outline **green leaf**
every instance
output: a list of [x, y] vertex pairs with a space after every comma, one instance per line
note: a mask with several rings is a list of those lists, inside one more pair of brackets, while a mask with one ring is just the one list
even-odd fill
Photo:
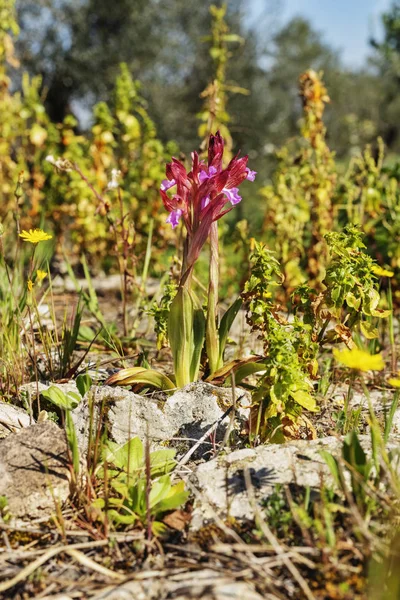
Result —
[[56, 386], [52, 386], [49, 388], [41, 392], [42, 396], [55, 405], [65, 410], [71, 410], [77, 407], [79, 403], [80, 398], [75, 393], [75, 396], [73, 392], [69, 392], [68, 395]]
[[72, 418], [71, 412], [67, 410], [65, 425], [67, 438], [71, 451], [74, 471], [76, 475], [79, 473], [80, 465], [80, 456], [77, 438], [76, 433], [75, 425]]
[[361, 303], [361, 297], [357, 298], [356, 297], [352, 292], [349, 292], [346, 297], [346, 301], [349, 307], [353, 308], [357, 311], [359, 310]]
[[342, 452], [343, 458], [349, 465], [351, 467], [364, 476], [367, 463], [367, 457], [359, 441], [358, 435], [355, 431], [351, 431], [346, 437], [343, 444], [343, 448]]
[[84, 397], [87, 392], [88, 392], [92, 385], [92, 380], [89, 374], [85, 373], [87, 374], [82, 374], [77, 377], [76, 380], [76, 384], [79, 392], [82, 398]]
[[179, 483], [169, 488], [168, 493], [158, 503], [156, 507], [158, 513], [174, 510], [185, 504], [189, 496], [189, 492], [185, 490], [183, 481], [180, 481]]
[[[261, 356], [255, 355], [242, 359], [236, 359], [227, 363], [222, 367], [207, 377], [206, 381], [217, 385], [223, 383], [229, 376], [230, 378], [232, 371], [234, 374], [238, 370], [246, 365], [255, 363], [261, 359]], [[254, 372], [265, 369], [265, 366], [255, 370]]]
[[315, 398], [312, 397], [310, 393], [304, 390], [298, 390], [296, 391], [291, 391], [290, 394], [295, 401], [301, 406], [307, 410], [316, 412], [317, 410]]
[[368, 339], [377, 339], [378, 337], [378, 330], [377, 328], [373, 326], [373, 324], [366, 321], [361, 321], [360, 324], [360, 328], [363, 335]]
[[337, 459], [329, 452], [325, 450], [320, 450], [320, 454], [327, 464], [329, 468], [337, 486], [341, 488], [341, 481], [339, 468]]
[[131, 525], [138, 521], [138, 517], [135, 513], [129, 514], [122, 514], [117, 511], [118, 510], [112, 509], [106, 512], [110, 520], [117, 524], [126, 525]]
[[175, 384], [165, 375], [155, 370], [147, 369], [143, 367], [130, 367], [132, 368], [123, 369], [112, 375], [106, 380], [105, 385], [111, 385], [116, 384], [121, 385], [144, 384], [163, 390], [171, 390], [176, 389]]
[[220, 365], [222, 362], [227, 340], [229, 332], [236, 317], [242, 305], [242, 299], [238, 298], [226, 311], [223, 316], [220, 323], [219, 328], [219, 337], [220, 359]]
[[[199, 376], [199, 371], [202, 351], [204, 346], [206, 322], [202, 306], [198, 305], [194, 307], [193, 322], [193, 346], [192, 357], [190, 367], [190, 373], [191, 381], [197, 381]], [[196, 300], [193, 304], [197, 304]]]
[[166, 474], [171, 471], [175, 467], [176, 463], [175, 457], [176, 451], [172, 449], [164, 449], [155, 451], [150, 454], [151, 477], [157, 477]]
[[143, 444], [139, 437], [136, 437], [131, 439], [123, 445], [108, 441], [104, 450], [103, 451], [103, 459], [118, 468], [125, 470], [130, 473], [133, 473], [140, 470], [144, 465], [144, 451]]
[[260, 372], [265, 371], [266, 367], [265, 363], [259, 362], [254, 363], [249, 363], [238, 368], [235, 374], [235, 383], [238, 384], [251, 375]]

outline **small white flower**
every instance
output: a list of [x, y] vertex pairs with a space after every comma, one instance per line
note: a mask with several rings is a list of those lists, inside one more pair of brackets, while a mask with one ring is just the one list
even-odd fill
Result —
[[111, 181], [109, 181], [106, 189], [109, 190], [117, 189], [119, 186], [118, 178], [119, 179], [121, 175], [121, 171], [120, 171], [116, 169], [112, 169], [111, 176]]
[[73, 166], [72, 164], [68, 159], [60, 158], [55, 159], [53, 155], [50, 155], [46, 156], [45, 160], [54, 166], [61, 171], [69, 172], [69, 171], [73, 170]]

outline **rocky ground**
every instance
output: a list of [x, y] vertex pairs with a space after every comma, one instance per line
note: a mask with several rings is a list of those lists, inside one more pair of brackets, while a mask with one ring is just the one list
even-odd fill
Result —
[[[174, 477], [184, 479], [192, 497], [190, 513], [182, 513], [183, 523], [179, 525], [161, 553], [148, 553], [145, 531], [112, 534], [115, 546], [111, 549], [106, 538], [76, 526], [80, 519], [70, 498], [71, 475], [64, 431], [52, 421], [33, 422], [23, 409], [4, 403], [0, 404], [0, 495], [8, 497], [7, 513], [11, 518], [0, 522], [4, 544], [0, 554], [1, 573], [0, 592], [3, 598], [33, 597], [62, 600], [77, 598], [131, 599], [146, 598], [194, 598], [241, 599], [315, 597], [298, 570], [298, 564], [309, 569], [313, 564], [315, 549], [306, 546], [295, 548], [283, 547], [269, 529], [268, 543], [244, 544], [244, 531], [274, 494], [277, 485], [318, 492], [323, 484], [333, 486], [333, 480], [319, 450], [326, 449], [334, 455], [340, 456], [342, 440], [338, 435], [325, 436], [315, 440], [296, 440], [283, 445], [267, 445], [251, 448], [243, 437], [250, 398], [245, 390], [236, 389], [237, 405], [235, 414], [225, 414], [232, 404], [232, 391], [198, 382], [161, 399], [160, 394], [145, 397], [118, 387], [94, 386], [72, 414], [77, 429], [83, 463], [88, 439], [89, 403], [98, 416], [100, 406], [107, 405], [106, 423], [110, 438], [120, 444], [135, 435], [144, 440], [149, 436], [153, 447], [171, 445], [177, 449], [177, 466]], [[400, 411], [396, 411], [394, 432], [387, 448], [395, 450], [399, 443]], [[384, 408], [381, 394], [373, 392], [373, 400], [377, 413]], [[370, 436], [365, 434], [361, 439], [364, 449], [370, 452]], [[23, 395], [34, 394], [36, 383], [23, 387]], [[335, 388], [329, 400], [340, 402], [341, 389]], [[58, 384], [63, 390], [74, 390], [75, 383]], [[354, 403], [364, 402], [361, 394], [355, 394]], [[132, 546], [137, 548], [132, 559]]]
[[[0, 505], [0, 598], [41, 598], [46, 600], [101, 599], [161, 600], [203, 598], [211, 600], [303, 600], [364, 600], [365, 552], [362, 539], [346, 531], [346, 514], [337, 526], [337, 542], [335, 547], [313, 540], [302, 524], [290, 517], [292, 504], [304, 497], [317, 502], [323, 489], [335, 489], [335, 483], [320, 450], [326, 450], [339, 459], [344, 439], [337, 432], [337, 415], [342, 409], [349, 386], [344, 383], [329, 386], [319, 398], [320, 411], [311, 418], [317, 439], [297, 439], [282, 445], [250, 446], [247, 433], [250, 398], [248, 390], [217, 387], [202, 381], [168, 395], [161, 393], [138, 394], [118, 386], [112, 387], [99, 383], [93, 385], [72, 413], [79, 444], [82, 476], [77, 483], [71, 475], [71, 459], [63, 428], [51, 419], [52, 408], [41, 398], [42, 413], [29, 416], [27, 408], [50, 383], [26, 384], [12, 403], [0, 402], [0, 497], [7, 497], [7, 506]], [[138, 527], [122, 531], [109, 531], [95, 525], [86, 496], [90, 482], [87, 476], [87, 451], [89, 438], [103, 433], [119, 445], [138, 435], [152, 449], [174, 447], [177, 461], [173, 480], [183, 479], [191, 497], [184, 510], [175, 511], [168, 521], [169, 535], [159, 540]], [[228, 352], [230, 358], [251, 353], [260, 342], [246, 331], [244, 313], [240, 313]], [[362, 391], [355, 389], [348, 410], [360, 413], [360, 441], [367, 455], [371, 456], [371, 438], [368, 423], [368, 403]], [[387, 391], [371, 386], [371, 401], [378, 420], [383, 421], [393, 396]], [[400, 409], [396, 410], [387, 449], [393, 453], [392, 467], [399, 475]], [[73, 283], [60, 282], [56, 311], [66, 307], [66, 298], [74, 296]], [[112, 321], [120, 320], [119, 303], [107, 297], [106, 302]], [[95, 375], [99, 374], [99, 354], [86, 357]], [[77, 392], [74, 380], [56, 384], [64, 392]], [[143, 335], [150, 335], [148, 321], [143, 319], [138, 330]], [[119, 280], [109, 280], [106, 294], [118, 290]], [[94, 284], [104, 293], [104, 278]]]

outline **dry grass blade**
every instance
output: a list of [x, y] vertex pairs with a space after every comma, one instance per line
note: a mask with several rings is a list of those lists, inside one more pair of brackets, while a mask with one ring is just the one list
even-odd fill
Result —
[[55, 556], [63, 552], [69, 552], [76, 549], [85, 549], [108, 545], [108, 540], [101, 540], [88, 543], [77, 544], [69, 546], [65, 545], [50, 549], [37, 559], [24, 568], [13, 578], [0, 584], [0, 594], [10, 589], [19, 583], [24, 581], [42, 565]]
[[249, 469], [244, 469], [244, 477], [248, 496], [250, 504], [254, 512], [256, 522], [268, 541], [274, 548], [277, 555], [281, 558], [283, 563], [292, 575], [302, 590], [308, 600], [316, 600], [315, 597], [304, 578], [288, 556], [285, 550], [278, 541], [266, 523], [261, 517], [255, 498]]
[[65, 552], [77, 560], [80, 564], [109, 578], [116, 579], [122, 581], [126, 579], [126, 577], [105, 567], [104, 567], [88, 557], [77, 549], [70, 549]]
[[219, 425], [231, 412], [235, 408], [232, 404], [224, 413], [207, 431], [190, 449], [182, 458], [178, 463], [176, 467], [180, 467], [186, 464], [197, 449], [200, 445], [204, 443], [207, 438], [217, 429]]

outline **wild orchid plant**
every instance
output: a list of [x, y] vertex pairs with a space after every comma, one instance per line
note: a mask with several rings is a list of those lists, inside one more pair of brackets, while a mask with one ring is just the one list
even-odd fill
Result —
[[[248, 157], [236, 155], [224, 169], [223, 165], [224, 143], [222, 136], [218, 132], [209, 138], [207, 164], [200, 159], [197, 152], [193, 152], [191, 170], [188, 172], [183, 164], [175, 158], [166, 166], [166, 179], [162, 182], [160, 192], [165, 207], [169, 213], [167, 221], [174, 229], [182, 222], [186, 231], [183, 253], [182, 269], [177, 291], [170, 307], [168, 321], [168, 336], [173, 356], [174, 364], [175, 383], [178, 388], [197, 380], [199, 375], [201, 354], [205, 343], [208, 362], [208, 369], [212, 375], [222, 367], [224, 347], [230, 327], [241, 305], [241, 299], [237, 300], [226, 312], [218, 327], [218, 236], [217, 221], [234, 208], [241, 200], [239, 193], [239, 185], [245, 180], [254, 181], [256, 173], [247, 167]], [[193, 273], [195, 264], [205, 244], [210, 238], [210, 262], [207, 309], [205, 315], [202, 306], [193, 289]], [[126, 384], [135, 382], [143, 384], [143, 367], [137, 372], [138, 367], [125, 369], [110, 377], [106, 383]], [[154, 385], [159, 386], [159, 378], [154, 370], [146, 373], [146, 383], [149, 383], [149, 376], [154, 378]]]
[[[181, 276], [177, 293], [171, 305], [168, 324], [168, 333], [173, 356], [176, 381], [177, 386], [181, 387], [197, 379], [199, 371], [201, 354], [205, 338], [210, 371], [215, 372], [222, 364], [219, 335], [217, 327], [218, 279], [218, 240], [217, 221], [241, 201], [238, 186], [246, 179], [254, 181], [256, 173], [247, 167], [248, 157], [236, 155], [224, 169], [223, 164], [224, 142], [219, 132], [209, 137], [208, 156], [207, 164], [200, 160], [197, 153], [193, 151], [191, 172], [187, 172], [183, 164], [175, 158], [166, 167], [167, 179], [162, 182], [161, 193], [165, 208], [170, 212], [167, 221], [175, 228], [182, 219], [186, 231]], [[193, 268], [208, 237], [211, 245], [207, 314], [205, 318], [201, 305], [192, 288]]]

